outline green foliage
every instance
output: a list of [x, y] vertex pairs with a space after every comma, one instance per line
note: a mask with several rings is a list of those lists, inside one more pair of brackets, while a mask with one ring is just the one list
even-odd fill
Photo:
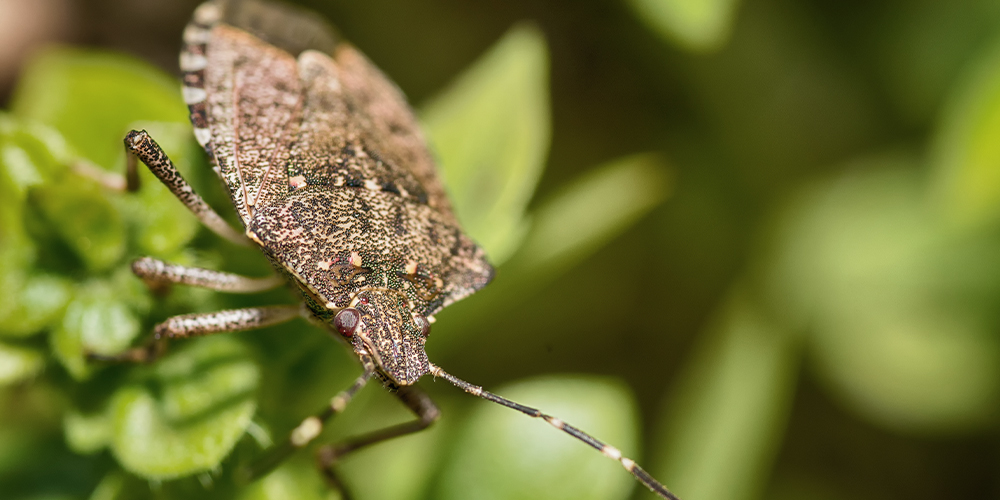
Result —
[[692, 51], [703, 52], [718, 50], [728, 41], [739, 0], [630, 0], [630, 4], [636, 15], [652, 29], [666, 39]]
[[[449, 459], [436, 498], [451, 500], [468, 498], [470, 492], [477, 492], [477, 497], [488, 500], [511, 500], [529, 498], [594, 500], [626, 499], [636, 485], [634, 479], [609, 466], [608, 459], [597, 453], [575, 453], [586, 446], [555, 431], [544, 421], [525, 422], [523, 416], [500, 407], [481, 405], [475, 409], [458, 432], [458, 444]], [[499, 389], [499, 394], [541, 408], [619, 447], [625, 456], [637, 457], [637, 413], [628, 388], [619, 382], [603, 378], [575, 376], [553, 376], [527, 380]]]
[[425, 108], [423, 121], [429, 137], [440, 158], [441, 172], [463, 226], [470, 235], [485, 248], [495, 263], [500, 264], [518, 247], [528, 227], [524, 214], [545, 164], [551, 132], [548, 92], [548, 55], [544, 39], [539, 29], [523, 24], [510, 30], [490, 51], [458, 78], [454, 84]]

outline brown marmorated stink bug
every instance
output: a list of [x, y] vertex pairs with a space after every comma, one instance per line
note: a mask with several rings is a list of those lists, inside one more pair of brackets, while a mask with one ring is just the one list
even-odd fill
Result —
[[439, 417], [439, 409], [414, 383], [429, 373], [479, 397], [545, 421], [617, 461], [640, 482], [662, 498], [677, 499], [672, 493], [621, 452], [555, 417], [503, 398], [449, 374], [428, 360], [424, 347], [435, 312], [487, 285], [495, 273], [482, 250], [459, 228], [417, 123], [401, 92], [352, 45], [338, 41], [331, 29], [307, 13], [261, 0], [215, 0], [200, 5], [184, 32], [180, 64], [183, 74], [183, 91], [196, 137], [227, 188], [246, 232], [235, 231], [194, 192], [146, 131], [131, 131], [124, 140], [129, 159], [126, 185], [138, 190], [137, 157], [209, 228], [232, 243], [259, 246], [281, 277], [257, 279], [143, 258], [133, 264], [134, 272], [152, 286], [173, 283], [232, 292], [257, 292], [291, 282], [302, 294], [304, 305], [259, 307], [175, 316], [156, 326], [151, 343], [102, 360], [148, 362], [163, 354], [167, 340], [268, 326], [303, 316], [322, 325], [350, 345], [363, 367], [363, 374], [346, 390], [336, 395], [322, 412], [304, 419], [283, 443], [245, 471], [247, 480], [262, 476], [286, 456], [317, 438], [327, 420], [342, 410], [371, 377], [376, 377], [419, 417], [413, 422], [376, 432], [339, 445], [320, 448], [318, 459], [328, 483], [344, 491], [332, 467], [342, 456], [361, 447], [426, 428]]

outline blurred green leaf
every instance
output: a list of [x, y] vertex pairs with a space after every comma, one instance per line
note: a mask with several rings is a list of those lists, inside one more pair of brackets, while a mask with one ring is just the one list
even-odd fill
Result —
[[181, 347], [151, 367], [147, 376], [138, 382], [124, 386], [114, 394], [111, 404], [113, 427], [112, 450], [119, 463], [130, 472], [150, 479], [166, 479], [209, 470], [219, 465], [246, 430], [256, 409], [255, 392], [261, 375], [246, 346], [231, 336], [214, 336], [193, 341]]
[[478, 293], [473, 301], [457, 303], [442, 314], [449, 319], [435, 325], [434, 353], [440, 356], [448, 349], [456, 349], [460, 339], [470, 340], [462, 333], [474, 329], [473, 325], [486, 321], [485, 317], [504, 314], [511, 307], [580, 262], [626, 230], [670, 195], [672, 186], [663, 160], [656, 155], [640, 154], [618, 159], [596, 167], [543, 201], [532, 215], [534, 221], [524, 243], [517, 252], [498, 272], [504, 277]]
[[11, 102], [11, 108], [17, 117], [35, 120], [52, 126], [59, 131], [78, 153], [103, 168], [112, 168], [122, 156], [122, 139], [128, 130], [127, 125], [138, 120], [150, 120], [188, 123], [188, 113], [181, 98], [177, 81], [146, 63], [132, 57], [104, 52], [65, 48], [53, 48], [32, 59], [23, 74]]
[[692, 51], [705, 52], [719, 49], [728, 41], [739, 2], [735, 0], [630, 0], [629, 3], [636, 15], [660, 36], [684, 48]]
[[140, 332], [140, 320], [122, 297], [122, 288], [103, 281], [93, 281], [79, 287], [72, 302], [68, 306], [61, 326], [52, 332], [51, 343], [55, 355], [71, 374], [78, 379], [88, 378], [94, 366], [85, 358], [88, 352], [106, 355], [116, 354], [128, 347]]
[[40, 373], [45, 365], [45, 355], [37, 349], [0, 342], [0, 386], [6, 385], [30, 379]]
[[997, 139], [1000, 135], [1000, 43], [995, 43], [983, 53], [955, 87], [948, 101], [935, 138], [932, 165], [934, 176], [933, 190], [948, 220], [964, 227], [976, 227], [988, 223], [995, 223], [1000, 217], [1000, 143]]
[[758, 498], [769, 478], [771, 467], [779, 448], [795, 392], [800, 354], [798, 338], [766, 316], [739, 290], [725, 306], [715, 325], [700, 339], [665, 405], [666, 411], [656, 475], [677, 495], [685, 499], [745, 500]]
[[458, 217], [466, 231], [485, 249], [495, 264], [502, 263], [518, 246], [527, 228], [524, 214], [544, 167], [551, 135], [548, 78], [548, 50], [542, 33], [533, 25], [518, 25], [513, 28], [445, 91], [426, 105], [422, 114], [424, 127], [440, 158], [440, 170]]
[[663, 162], [657, 155], [641, 154], [621, 158], [594, 168], [545, 200], [533, 214], [533, 225], [523, 245], [510, 264], [510, 268], [528, 274], [541, 272], [558, 273], [572, 267], [584, 258], [623, 232], [667, 197], [671, 188]]
[[67, 176], [34, 189], [29, 194], [29, 203], [38, 210], [48, 227], [54, 229], [60, 239], [76, 253], [91, 271], [104, 270], [116, 263], [122, 258], [126, 250], [126, 230], [124, 221], [109, 199], [106, 191], [94, 183], [76, 176]]
[[[313, 460], [290, 459], [281, 466], [263, 478], [250, 484], [247, 488], [242, 489], [237, 498], [243, 500], [331, 500], [329, 487], [321, 480]], [[397, 497], [381, 497], [395, 499]]]
[[[484, 500], [559, 499], [588, 500], [611, 500], [628, 498], [636, 485], [634, 478], [622, 469], [621, 465], [539, 419], [531, 419], [516, 411], [480, 401], [459, 432], [456, 448], [450, 456], [442, 475], [439, 493], [433, 497], [445, 500], [476, 498]], [[554, 376], [527, 380], [501, 388], [497, 393], [518, 402], [536, 407], [620, 449], [624, 455], [637, 460], [638, 413], [631, 393], [625, 385], [615, 380], [590, 376]]]
[[894, 429], [913, 432], [967, 432], [992, 423], [1000, 394], [1000, 346], [991, 326], [999, 275], [989, 263], [1000, 253], [1000, 242], [986, 242], [986, 251], [971, 252], [926, 205], [920, 178], [897, 157], [876, 157], [853, 164], [858, 171], [803, 193], [788, 209], [779, 233], [771, 286], [772, 306], [786, 314], [792, 323], [812, 326], [811, 347], [819, 375], [850, 408], [871, 420]]
[[57, 321], [72, 294], [70, 281], [56, 275], [42, 274], [25, 275], [17, 272], [10, 273], [0, 273], [0, 284], [4, 291], [4, 300], [0, 301], [0, 337], [26, 337], [40, 332]]
[[111, 419], [105, 411], [94, 414], [86, 415], [70, 409], [63, 418], [63, 428], [67, 444], [74, 452], [82, 454], [91, 454], [104, 448], [110, 443], [112, 430]]

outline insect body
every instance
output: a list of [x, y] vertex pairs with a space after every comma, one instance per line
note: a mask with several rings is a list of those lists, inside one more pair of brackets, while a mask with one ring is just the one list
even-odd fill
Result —
[[[435, 312], [485, 286], [494, 275], [483, 251], [463, 233], [453, 214], [418, 125], [401, 92], [359, 52], [308, 14], [259, 0], [232, 2], [218, 0], [200, 5], [186, 29], [182, 54], [183, 90], [197, 138], [228, 190], [246, 232], [233, 231], [182, 179], [161, 149], [145, 132], [132, 131], [124, 141], [130, 154], [128, 186], [137, 190], [136, 156], [212, 230], [235, 243], [259, 246], [281, 276], [301, 291], [305, 307], [271, 306], [177, 316], [156, 326], [152, 343], [112, 358], [117, 360], [148, 361], [162, 353], [169, 339], [263, 327], [305, 315], [348, 343], [365, 370], [351, 387], [336, 396], [322, 413], [307, 418], [267, 458], [244, 471], [248, 480], [261, 475], [286, 455], [316, 439], [327, 419], [341, 411], [372, 376], [380, 379], [419, 417], [416, 421], [320, 449], [318, 458], [331, 485], [343, 489], [332, 466], [341, 456], [363, 446], [425, 428], [440, 415], [435, 404], [413, 384], [429, 372], [474, 395], [546, 421], [618, 461], [641, 482], [664, 498], [677, 498], [616, 449], [551, 416], [493, 394], [446, 373], [429, 361], [424, 348]], [[182, 267], [147, 258], [134, 262], [133, 271], [151, 284], [180, 283], [233, 292], [255, 292], [280, 284], [278, 279], [256, 279], [208, 270]]]

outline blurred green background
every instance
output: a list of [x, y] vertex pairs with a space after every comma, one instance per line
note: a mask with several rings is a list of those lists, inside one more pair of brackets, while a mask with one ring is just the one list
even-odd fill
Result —
[[[994, 498], [1000, 496], [997, 432], [1000, 368], [1000, 3], [984, 0], [839, 1], [735, 0], [524, 1], [388, 0], [300, 2], [328, 18], [405, 91], [425, 124], [461, 221], [500, 266], [491, 286], [439, 314], [427, 348], [432, 361], [459, 377], [557, 415], [624, 450], [685, 500]], [[260, 276], [269, 270], [260, 254], [232, 247], [200, 227], [147, 171], [140, 194], [118, 194], [77, 173], [82, 169], [124, 170], [121, 139], [130, 128], [147, 128], [202, 194], [231, 217], [232, 209], [191, 136], [177, 81], [180, 34], [197, 1], [0, 0], [0, 430], [0, 499], [330, 498], [306, 450], [250, 488], [234, 486], [230, 474], [323, 405], [361, 371], [345, 349], [305, 322], [178, 343], [167, 358], [149, 367], [95, 366], [83, 361], [84, 349], [112, 353], [141, 341], [154, 324], [172, 314], [295, 301], [287, 290], [238, 297], [177, 286], [166, 296], [152, 295], [127, 269], [139, 255]], [[425, 433], [374, 447], [345, 460], [340, 471], [359, 499], [652, 499], [615, 463], [551, 428], [427, 378], [421, 383], [441, 405], [444, 417]], [[369, 386], [318, 442], [327, 442], [410, 418], [385, 390]]]

